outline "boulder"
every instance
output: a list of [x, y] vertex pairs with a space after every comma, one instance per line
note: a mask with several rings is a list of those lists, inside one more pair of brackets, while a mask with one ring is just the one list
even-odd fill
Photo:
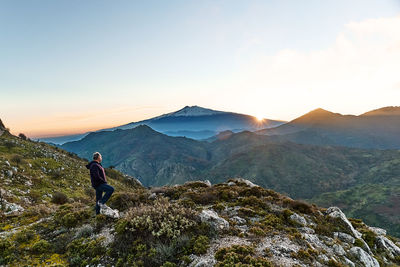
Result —
[[340, 256], [344, 256], [346, 253], [341, 245], [337, 244], [334, 244], [333, 246], [333, 250], [335, 254]]
[[378, 262], [375, 258], [371, 256], [365, 251], [362, 248], [358, 247], [354, 247], [350, 249], [349, 253], [354, 257], [360, 262], [362, 263], [362, 266], [369, 267], [380, 267], [379, 263]]
[[1, 209], [5, 210], [4, 214], [7, 215], [17, 215], [24, 211], [24, 208], [21, 206], [15, 203], [10, 203], [5, 200], [4, 199], [0, 205]]
[[345, 257], [344, 256], [344, 260], [347, 265], [351, 267], [355, 267], [355, 265], [352, 261]]
[[350, 231], [355, 238], [361, 238], [362, 236], [362, 234], [356, 230], [354, 228], [345, 215], [338, 207], [329, 207], [326, 212], [327, 216], [329, 216], [333, 218], [337, 218], [341, 220], [349, 231]]
[[376, 227], [368, 227], [368, 229], [375, 233], [378, 236], [385, 236], [387, 233], [388, 232], [384, 229]]
[[245, 224], [246, 224], [246, 220], [238, 216], [234, 216], [233, 218], [232, 216], [232, 220], [238, 224], [238, 225]]
[[230, 182], [233, 182], [237, 184], [238, 183], [243, 183], [250, 187], [259, 187], [259, 186], [246, 179], [240, 178], [235, 178], [230, 180], [232, 181]]
[[215, 259], [211, 258], [207, 258], [203, 259], [199, 258], [201, 259], [196, 259], [188, 266], [193, 267], [206, 267], [213, 266], [217, 263]]
[[224, 219], [219, 216], [215, 211], [211, 210], [202, 210], [202, 211], [199, 216], [201, 221], [210, 224], [210, 226], [214, 229], [218, 231], [220, 230], [224, 230], [229, 228], [229, 223]]
[[157, 198], [157, 197], [156, 193], [152, 192], [154, 193], [151, 193], [148, 197], [149, 200], [153, 200]]
[[307, 224], [307, 222], [305, 218], [301, 216], [296, 213], [293, 213], [290, 217], [291, 220], [303, 226], [306, 226]]
[[340, 232], [334, 232], [334, 237], [337, 238], [343, 242], [349, 243], [350, 244], [354, 244], [355, 240], [355, 238], [348, 234]]
[[100, 213], [105, 215], [105, 216], [117, 219], [120, 218], [119, 211], [115, 209], [113, 209], [107, 206], [104, 206], [106, 207], [100, 209]]
[[382, 249], [386, 250], [387, 252], [393, 256], [400, 256], [400, 248], [390, 240], [387, 238], [383, 236], [378, 236], [376, 240], [377, 246]]

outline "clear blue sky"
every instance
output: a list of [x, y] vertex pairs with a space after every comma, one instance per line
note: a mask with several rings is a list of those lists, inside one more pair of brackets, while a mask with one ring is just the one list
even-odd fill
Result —
[[[139, 120], [175, 110], [187, 105], [195, 105], [256, 115], [268, 118], [289, 120], [313, 108], [322, 107], [338, 112], [355, 114], [385, 105], [396, 105], [393, 98], [398, 95], [400, 82], [389, 76], [390, 84], [367, 89], [364, 97], [357, 100], [341, 97], [332, 99], [329, 94], [334, 90], [326, 84], [336, 84], [340, 90], [358, 90], [365, 85], [350, 77], [349, 88], [342, 89], [346, 75], [340, 74], [342, 67], [332, 70], [321, 63], [336, 57], [329, 52], [342, 54], [343, 47], [349, 51], [358, 51], [357, 45], [364, 47], [359, 40], [352, 46], [347, 44], [361, 34], [364, 42], [363, 23], [353, 28], [348, 23], [361, 23], [373, 19], [383, 20], [398, 17], [400, 13], [400, 1], [341, 0], [311, 1], [130, 1], [12, 1], [0, 1], [0, 118], [13, 130], [35, 136], [48, 134], [80, 132]], [[385, 77], [374, 70], [356, 71], [367, 64], [376, 65], [376, 58], [364, 63], [361, 54], [346, 65], [355, 66], [354, 75], [361, 80], [372, 75], [376, 79]], [[295, 74], [287, 67], [294, 66], [299, 70], [310, 60], [315, 64], [305, 74]], [[398, 39], [382, 37], [379, 49], [397, 44]], [[319, 66], [324, 70], [322, 82], [308, 75]], [[375, 97], [384, 86], [389, 87], [386, 99]], [[383, 69], [399, 66], [382, 57]], [[324, 76], [329, 71], [338, 72], [338, 76]], [[379, 21], [371, 24], [381, 25], [377, 32], [384, 28]], [[376, 42], [364, 46], [374, 48]], [[359, 95], [361, 91], [356, 91], [351, 98]], [[341, 34], [347, 37], [342, 43]], [[376, 39], [373, 34], [366, 39]]]

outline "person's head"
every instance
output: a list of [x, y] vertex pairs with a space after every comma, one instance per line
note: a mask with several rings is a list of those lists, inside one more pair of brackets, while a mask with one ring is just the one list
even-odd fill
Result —
[[99, 152], [95, 152], [93, 155], [93, 160], [99, 162], [99, 164], [102, 160], [102, 157], [100, 153]]

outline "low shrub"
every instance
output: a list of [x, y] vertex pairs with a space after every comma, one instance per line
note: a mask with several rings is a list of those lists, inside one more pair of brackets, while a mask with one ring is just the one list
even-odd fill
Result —
[[284, 204], [291, 209], [304, 214], [313, 214], [316, 208], [313, 206], [303, 201], [297, 200], [286, 199], [285, 201], [284, 199]]
[[51, 245], [48, 241], [42, 239], [34, 243], [31, 249], [33, 253], [38, 254], [50, 253], [51, 251], [52, 246]]
[[20, 231], [16, 233], [15, 232], [14, 238], [16, 242], [20, 243], [20, 244], [29, 242], [31, 240], [35, 237], [35, 232], [32, 230], [26, 229], [24, 229]]
[[186, 231], [194, 228], [198, 224], [194, 219], [195, 212], [189, 208], [183, 207], [175, 203], [170, 203], [167, 198], [162, 197], [155, 200], [153, 204], [142, 204], [137, 207], [130, 208], [127, 213], [126, 219], [122, 222], [125, 226], [124, 228], [118, 227], [119, 233], [128, 231], [144, 237], [145, 238], [152, 237], [171, 241], [175, 239]]
[[83, 224], [89, 220], [91, 216], [92, 212], [89, 208], [84, 209], [78, 205], [64, 204], [59, 207], [54, 216], [54, 221], [58, 224], [68, 228], [71, 228], [81, 224]]
[[106, 253], [106, 249], [102, 246], [101, 242], [104, 239], [100, 238], [92, 240], [88, 240], [84, 238], [80, 238], [74, 240], [68, 244], [67, 249], [67, 254], [70, 266], [94, 265], [96, 265], [100, 262], [100, 258]]
[[249, 246], [233, 245], [233, 246], [225, 248], [220, 249], [216, 252], [215, 257], [217, 261], [216, 267], [235, 266], [263, 266], [268, 267], [273, 266], [269, 261], [263, 258], [259, 257], [254, 257], [254, 248]]
[[210, 246], [210, 241], [208, 237], [203, 235], [199, 235], [195, 240], [193, 247], [193, 252], [198, 255], [205, 254]]
[[13, 155], [10, 160], [18, 166], [23, 163], [25, 163], [25, 162], [22, 156], [18, 155]]
[[64, 204], [68, 202], [68, 198], [64, 193], [60, 192], [55, 192], [52, 196], [51, 202], [56, 204], [60, 204], [60, 205]]
[[249, 232], [252, 233], [257, 236], [264, 236], [266, 235], [265, 231], [261, 228], [257, 226], [254, 226], [250, 228]]
[[127, 210], [130, 207], [136, 206], [139, 203], [144, 203], [148, 202], [148, 193], [144, 191], [137, 191], [137, 193], [120, 192], [114, 193], [112, 198], [110, 199], [108, 203], [109, 203], [110, 207], [117, 209], [121, 211]]

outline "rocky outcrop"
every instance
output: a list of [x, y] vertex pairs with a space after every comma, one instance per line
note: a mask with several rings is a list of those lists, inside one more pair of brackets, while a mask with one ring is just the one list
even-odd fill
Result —
[[22, 213], [25, 210], [21, 205], [14, 203], [7, 202], [4, 198], [0, 203], [0, 210], [4, 210], [4, 214], [7, 215], [18, 215]]
[[338, 207], [331, 207], [326, 210], [326, 215], [330, 217], [340, 219], [343, 223], [345, 225], [355, 238], [361, 238], [361, 233], [354, 229], [354, 228], [345, 215]]
[[217, 231], [226, 230], [229, 228], [229, 222], [219, 216], [215, 211], [211, 210], [202, 210], [202, 211], [199, 215], [200, 220], [209, 224], [213, 229]]
[[363, 266], [368, 267], [380, 267], [380, 266], [378, 262], [375, 258], [371, 256], [361, 248], [359, 247], [354, 247], [350, 249], [349, 253], [359, 261]]
[[396, 256], [400, 256], [400, 248], [397, 246], [390, 240], [384, 236], [378, 236], [376, 241], [377, 245], [379, 248], [384, 250], [388, 253], [391, 258], [393, 258]]
[[100, 209], [100, 213], [105, 215], [106, 216], [111, 218], [118, 219], [120, 216], [119, 211], [115, 209], [113, 209], [107, 206], [105, 206]]
[[290, 218], [292, 220], [302, 226], [306, 226], [307, 224], [307, 222], [305, 218], [301, 216], [296, 213], [295, 213], [291, 215]]
[[234, 178], [229, 180], [228, 185], [236, 185], [245, 184], [246, 186], [253, 187], [257, 187], [259, 186], [246, 179], [240, 178]]

